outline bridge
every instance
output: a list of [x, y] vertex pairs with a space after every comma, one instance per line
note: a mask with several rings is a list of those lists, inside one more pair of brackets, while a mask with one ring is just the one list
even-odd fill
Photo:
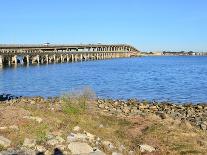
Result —
[[136, 56], [141, 52], [134, 47], [126, 44], [109, 45], [99, 44], [79, 44], [75, 45], [59, 44], [60, 45], [46, 43], [48, 44], [19, 44], [21, 45], [15, 44], [0, 44], [0, 67], [4, 66], [8, 66], [22, 64], [28, 64], [26, 65], [33, 64], [45, 64], [52, 63], [75, 62], [80, 61], [97, 60], [117, 58], [120, 58]]

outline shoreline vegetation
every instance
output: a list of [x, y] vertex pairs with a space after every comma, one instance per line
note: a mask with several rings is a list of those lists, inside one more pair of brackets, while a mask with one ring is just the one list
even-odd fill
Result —
[[58, 97], [50, 98], [46, 99], [42, 97], [29, 97], [11, 98], [10, 100], [0, 101], [0, 155], [15, 154], [24, 154], [28, 155], [43, 154], [47, 155], [54, 154], [66, 154], [111, 155], [137, 155], [141, 154], [152, 155], [179, 154], [185, 155], [194, 154], [205, 154], [207, 151], [207, 104], [188, 104], [158, 103], [134, 100], [133, 99], [125, 101], [121, 100], [103, 99], [98, 99], [94, 91], [87, 87], [81, 90], [75, 90]]

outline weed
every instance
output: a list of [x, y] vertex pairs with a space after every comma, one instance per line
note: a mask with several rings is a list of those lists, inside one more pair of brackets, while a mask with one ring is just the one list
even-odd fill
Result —
[[62, 95], [61, 100], [63, 108], [63, 112], [67, 113], [68, 114], [78, 114], [85, 111], [87, 108], [87, 102], [92, 100], [96, 99], [96, 95], [94, 91], [89, 87], [84, 87], [83, 89], [79, 89], [70, 91], [69, 93], [64, 93], [66, 94]]

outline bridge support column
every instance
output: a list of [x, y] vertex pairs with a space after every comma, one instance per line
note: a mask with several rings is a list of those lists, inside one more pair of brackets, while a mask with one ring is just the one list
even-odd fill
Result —
[[56, 63], [56, 55], [54, 53], [53, 58], [54, 61], [52, 62]]
[[65, 62], [64, 61], [63, 56], [62, 54], [60, 55], [61, 63]]
[[76, 54], [75, 53], [74, 58], [75, 60], [73, 61], [77, 62], [78, 60], [78, 55]]
[[68, 53], [66, 56], [67, 62], [69, 62], [70, 61]]
[[8, 57], [8, 66], [11, 66], [11, 57]]
[[83, 54], [80, 54], [80, 60], [83, 61]]
[[97, 60], [99, 60], [99, 53], [97, 53], [96, 56]]
[[36, 57], [37, 61], [36, 59], [37, 63], [38, 65], [40, 63], [40, 59], [39, 55], [36, 56], [37, 58]]
[[35, 63], [39, 64], [40, 62], [40, 60], [39, 55], [36, 55], [36, 56], [32, 58], [32, 63], [34, 64]]
[[40, 60], [41, 64], [44, 64], [44, 57], [41, 57]]
[[29, 55], [26, 55], [26, 63], [29, 64]]
[[45, 60], [47, 65], [49, 61], [49, 59], [48, 55], [45, 55]]
[[15, 65], [17, 65], [17, 55], [16, 55], [12, 57], [12, 63]]
[[71, 57], [73, 63], [74, 61], [74, 54], [71, 54]]
[[0, 69], [3, 65], [3, 57], [4, 56], [0, 55]]

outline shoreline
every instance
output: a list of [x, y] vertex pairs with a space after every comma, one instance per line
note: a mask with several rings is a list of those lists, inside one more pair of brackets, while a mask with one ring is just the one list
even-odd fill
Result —
[[6, 155], [10, 153], [34, 155], [40, 152], [46, 155], [52, 154], [55, 149], [59, 149], [64, 155], [77, 154], [81, 154], [79, 150], [84, 150], [87, 155], [95, 154], [102, 155], [124, 155], [136, 155], [147, 154], [151, 155], [168, 154], [188, 154], [193, 151], [203, 153], [207, 151], [207, 143], [204, 142], [207, 140], [207, 104], [199, 105], [185, 104], [187, 105], [179, 105], [171, 103], [157, 103], [145, 102], [132, 99], [127, 101], [121, 100], [101, 99], [79, 96], [64, 96], [62, 97], [56, 97], [47, 99], [42, 97], [23, 97], [0, 102], [0, 133], [0, 154]]

